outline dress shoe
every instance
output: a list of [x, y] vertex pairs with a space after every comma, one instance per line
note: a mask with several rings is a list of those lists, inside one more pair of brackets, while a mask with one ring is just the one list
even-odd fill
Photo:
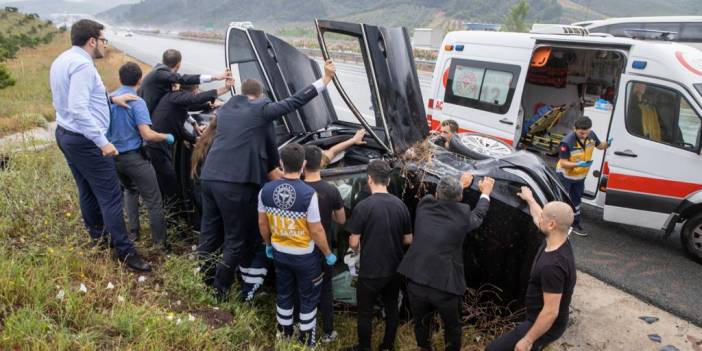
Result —
[[144, 272], [151, 272], [151, 266], [146, 262], [136, 253], [131, 253], [126, 256], [123, 260], [126, 265], [131, 268], [137, 271]]

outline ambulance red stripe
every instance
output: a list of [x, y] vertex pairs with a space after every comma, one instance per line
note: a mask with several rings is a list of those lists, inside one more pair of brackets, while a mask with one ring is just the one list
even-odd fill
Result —
[[680, 198], [684, 198], [692, 193], [702, 189], [702, 184], [691, 183], [664, 179], [637, 176], [621, 174], [611, 173], [608, 179], [608, 189], [621, 190]]

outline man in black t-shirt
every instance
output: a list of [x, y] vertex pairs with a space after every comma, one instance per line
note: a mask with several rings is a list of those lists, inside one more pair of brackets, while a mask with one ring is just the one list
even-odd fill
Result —
[[417, 204], [413, 243], [399, 266], [398, 272], [407, 277], [407, 291], [415, 325], [415, 333], [418, 349], [431, 350], [431, 326], [434, 311], [438, 312], [443, 322], [445, 333], [445, 351], [458, 351], [461, 347], [461, 328], [460, 319], [462, 302], [466, 289], [465, 276], [463, 264], [463, 243], [467, 235], [480, 226], [488, 211], [494, 180], [488, 177], [481, 179], [478, 184], [481, 195], [473, 211], [468, 204], [462, 202], [464, 189], [470, 187], [474, 176], [465, 172], [460, 179], [453, 176], [445, 176], [438, 183], [435, 196], [427, 195]]
[[409, 211], [404, 203], [398, 198], [388, 193], [387, 189], [392, 169], [385, 160], [375, 160], [370, 162], [367, 169], [368, 177], [368, 186], [373, 194], [357, 204], [347, 225], [347, 230], [350, 234], [349, 245], [355, 252], [360, 252], [360, 270], [356, 286], [358, 318], [357, 325], [359, 344], [347, 350], [355, 350], [370, 351], [371, 345], [373, 307], [377, 298], [381, 296], [385, 311], [385, 334], [380, 350], [393, 350], [395, 338], [399, 322], [398, 309], [398, 299], [401, 282], [397, 269], [402, 259], [405, 246], [410, 245], [412, 241], [412, 225]]
[[[323, 152], [321, 148], [313, 145], [307, 145], [305, 148], [305, 158], [306, 162], [304, 170], [305, 183], [311, 187], [316, 191], [318, 200], [321, 222], [327, 237], [327, 242], [330, 247], [334, 247], [335, 238], [333, 230], [332, 221], [340, 225], [344, 224], [346, 219], [343, 201], [340, 193], [338, 189], [332, 185], [322, 180], [320, 171], [322, 166]], [[326, 264], [322, 264], [324, 276], [322, 284], [322, 288], [319, 306], [322, 318], [322, 323], [323, 335], [321, 339], [322, 343], [329, 343], [335, 340], [338, 334], [334, 329], [333, 320], [333, 306], [332, 283], [334, 267]]]
[[565, 331], [568, 321], [568, 312], [576, 281], [576, 274], [573, 250], [568, 239], [568, 231], [573, 222], [574, 216], [572, 208], [566, 203], [554, 201], [547, 204], [542, 209], [534, 198], [531, 189], [523, 186], [518, 196], [528, 203], [534, 222], [546, 238], [545, 242], [538, 251], [532, 266], [525, 299], [526, 315], [526, 320], [510, 332], [499, 337], [488, 345], [486, 351], [518, 351], [541, 350], [559, 338]]

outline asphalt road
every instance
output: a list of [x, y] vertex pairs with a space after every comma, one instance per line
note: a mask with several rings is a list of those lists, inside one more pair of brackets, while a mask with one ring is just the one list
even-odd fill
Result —
[[[660, 239], [662, 232], [603, 222], [600, 209], [584, 206], [584, 224], [591, 236], [585, 238], [573, 237], [578, 268], [608, 283], [702, 327], [702, 266], [686, 258], [682, 252], [678, 230], [669, 239]], [[109, 42], [129, 54], [149, 64], [158, 63], [162, 52], [169, 48], [179, 49], [184, 57], [182, 72], [213, 74], [221, 72], [224, 66], [223, 45], [134, 34], [131, 38], [108, 29]], [[361, 112], [370, 111], [369, 91], [363, 67], [338, 62], [338, 76]], [[355, 121], [348, 113], [347, 108], [340, 99], [334, 88], [330, 88], [330, 93], [341, 119]], [[425, 102], [428, 96], [432, 75], [420, 73], [420, 82]]]

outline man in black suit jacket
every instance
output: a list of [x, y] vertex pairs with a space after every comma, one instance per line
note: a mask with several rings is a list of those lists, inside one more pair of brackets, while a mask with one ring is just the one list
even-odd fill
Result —
[[444, 324], [445, 336], [445, 347], [446, 351], [461, 350], [461, 333], [460, 316], [463, 297], [466, 287], [463, 263], [463, 239], [472, 231], [480, 226], [487, 213], [490, 201], [489, 196], [493, 187], [494, 179], [486, 177], [479, 182], [479, 188], [482, 194], [473, 211], [468, 204], [461, 203], [463, 190], [471, 185], [474, 176], [465, 172], [459, 180], [451, 176], [442, 178], [437, 186], [436, 197], [428, 195], [421, 200], [417, 206], [413, 242], [397, 271], [408, 278], [407, 288], [410, 305], [415, 323], [415, 333], [418, 349], [431, 350], [431, 324], [434, 310], [438, 312]]
[[[217, 108], [222, 101], [214, 100], [219, 96], [228, 93], [235, 82], [231, 78], [220, 88], [201, 92], [197, 85], [181, 85], [179, 89], [166, 93], [161, 99], [157, 106], [151, 114], [152, 122], [152, 129], [161, 133], [169, 133], [175, 136], [175, 142], [186, 141], [194, 145], [196, 138], [185, 132], [184, 124], [189, 116], [188, 111], [194, 108], [207, 104]], [[158, 184], [168, 212], [187, 220], [183, 206], [183, 201], [180, 191], [173, 159], [172, 147], [165, 142], [147, 142], [146, 150], [157, 175]]]
[[[204, 272], [206, 283], [215, 287], [218, 297], [226, 297], [234, 279], [236, 270], [247, 251], [247, 242], [252, 233], [257, 234], [257, 195], [262, 185], [267, 181], [268, 175], [277, 166], [269, 159], [277, 156], [272, 131], [274, 120], [303, 106], [324, 90], [335, 74], [334, 64], [330, 60], [325, 63], [323, 78], [306, 87], [287, 98], [275, 103], [263, 95], [261, 83], [253, 80], [246, 80], [242, 85], [242, 94], [231, 98], [218, 111], [216, 135], [201, 172], [202, 204], [203, 208], [200, 237], [198, 251], [202, 260], [206, 260]], [[215, 268], [210, 257], [221, 245], [223, 256]]]
[[181, 75], [177, 72], [181, 68], [182, 56], [178, 50], [168, 49], [163, 53], [162, 62], [156, 65], [144, 78], [140, 89], [138, 93], [145, 101], [149, 112], [153, 114], [160, 100], [166, 93], [170, 92], [173, 84], [192, 85], [196, 85], [209, 82], [215, 80], [223, 80], [231, 77], [231, 73], [227, 70], [221, 74], [216, 76], [206, 75]]

